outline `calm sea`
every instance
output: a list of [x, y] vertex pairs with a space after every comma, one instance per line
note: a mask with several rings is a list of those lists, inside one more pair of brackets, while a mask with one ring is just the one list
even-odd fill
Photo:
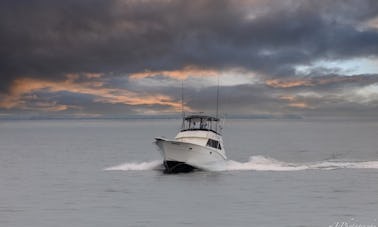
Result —
[[2, 120], [0, 124], [0, 227], [85, 227], [104, 226], [108, 227], [143, 226], [331, 226], [339, 227], [356, 226], [378, 226], [378, 122], [278, 120], [227, 120], [224, 129], [224, 138], [229, 159], [226, 170], [210, 172], [195, 172], [188, 174], [166, 175], [160, 171], [160, 157], [152, 142], [154, 137], [160, 136], [173, 137], [177, 132], [180, 120], [29, 120], [8, 121]]

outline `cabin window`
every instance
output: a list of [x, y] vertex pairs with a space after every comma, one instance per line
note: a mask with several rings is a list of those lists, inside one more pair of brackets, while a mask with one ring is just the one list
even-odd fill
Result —
[[207, 146], [215, 148], [221, 150], [221, 146], [219, 142], [215, 140], [211, 139], [209, 139], [207, 143]]

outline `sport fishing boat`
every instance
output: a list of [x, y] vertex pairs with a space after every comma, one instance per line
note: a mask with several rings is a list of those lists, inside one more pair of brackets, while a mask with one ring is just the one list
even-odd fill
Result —
[[183, 116], [181, 129], [174, 139], [170, 140], [163, 137], [155, 138], [155, 143], [161, 152], [166, 173], [170, 173], [189, 172], [198, 169], [207, 170], [211, 167], [222, 165], [227, 159], [224, 148], [223, 141], [221, 134], [222, 129], [220, 120], [218, 117], [201, 114], [192, 114], [194, 115]]

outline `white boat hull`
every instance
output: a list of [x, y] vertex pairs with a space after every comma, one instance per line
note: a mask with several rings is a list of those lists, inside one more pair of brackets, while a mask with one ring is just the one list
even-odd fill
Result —
[[194, 169], [202, 169], [207, 170], [223, 164], [226, 159], [227, 159], [225, 155], [220, 152], [215, 148], [207, 147], [191, 143], [174, 140], [169, 140], [162, 138], [155, 138], [155, 142], [159, 149], [162, 155], [164, 160], [164, 164], [167, 172], [186, 172], [190, 171]]

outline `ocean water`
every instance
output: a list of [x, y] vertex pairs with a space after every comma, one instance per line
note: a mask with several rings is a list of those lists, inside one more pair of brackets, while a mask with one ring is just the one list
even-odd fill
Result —
[[160, 136], [173, 137], [177, 132], [180, 120], [36, 120], [0, 121], [0, 227], [46, 227], [141, 226], [339, 226], [378, 226], [378, 122], [337, 121], [271, 120], [227, 120], [224, 129], [224, 138], [229, 160], [221, 171], [199, 171], [187, 174], [163, 174], [161, 170], [161, 159], [152, 142], [154, 137]]

